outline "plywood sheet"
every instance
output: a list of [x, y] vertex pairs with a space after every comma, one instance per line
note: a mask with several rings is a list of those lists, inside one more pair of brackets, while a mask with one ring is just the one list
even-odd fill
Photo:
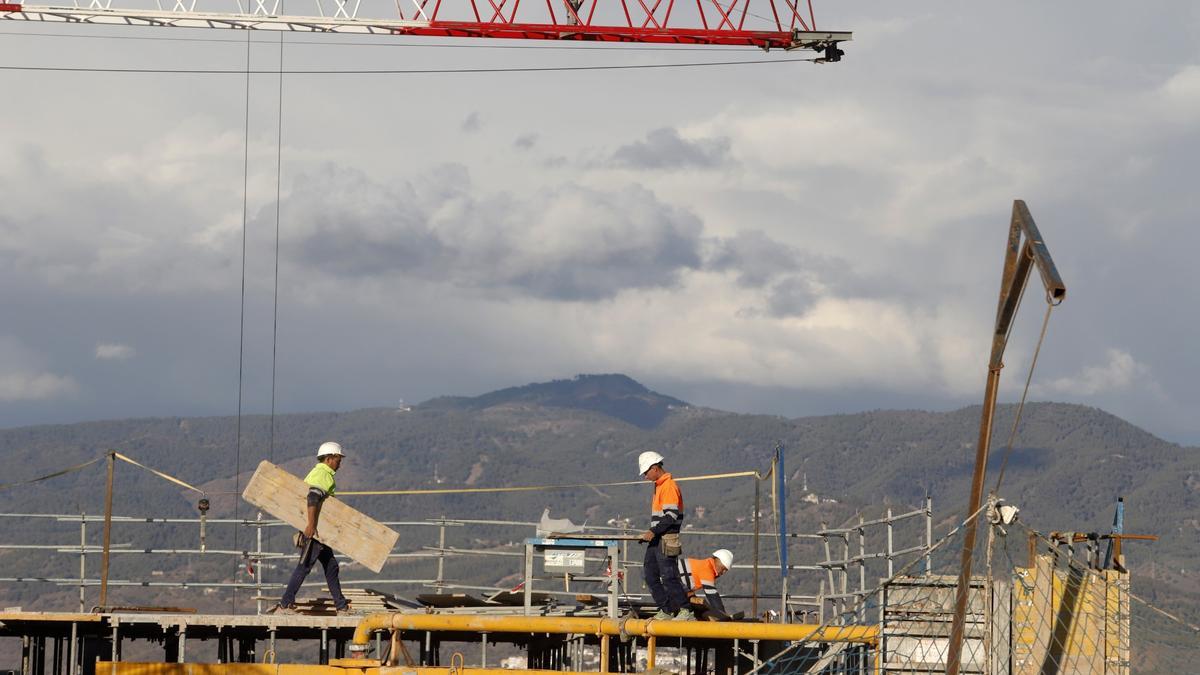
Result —
[[[319, 540], [336, 551], [347, 556], [376, 573], [380, 572], [389, 554], [398, 540], [399, 534], [334, 497], [329, 497], [323, 504], [318, 525]], [[245, 500], [299, 530], [303, 530], [307, 523], [306, 498], [308, 487], [302, 480], [267, 461], [262, 461], [252, 477], [242, 495]]]

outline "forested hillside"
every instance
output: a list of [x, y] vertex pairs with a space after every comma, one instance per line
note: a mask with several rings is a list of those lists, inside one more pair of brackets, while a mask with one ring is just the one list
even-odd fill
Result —
[[[337, 477], [340, 490], [552, 485], [636, 480], [635, 456], [652, 448], [668, 457], [668, 469], [680, 476], [767, 469], [777, 443], [785, 446], [789, 485], [788, 517], [791, 531], [814, 532], [823, 520], [837, 525], [863, 513], [873, 518], [889, 505], [904, 511], [933, 495], [937, 530], [942, 533], [963, 516], [980, 413], [977, 406], [950, 412], [886, 411], [795, 419], [730, 413], [697, 407], [648, 390], [625, 376], [591, 376], [513, 388], [474, 398], [445, 397], [404, 410], [377, 409], [278, 416], [272, 438], [267, 417], [245, 417], [239, 454], [233, 417], [123, 420], [0, 430], [8, 480], [24, 480], [92, 459], [110, 447], [207, 490], [213, 503], [212, 518], [255, 517], [254, 509], [234, 498], [260, 460], [270, 458], [297, 474], [307, 471], [320, 441], [340, 440], [350, 455]], [[1128, 532], [1160, 535], [1160, 542], [1128, 545], [1136, 589], [1194, 618], [1200, 605], [1200, 451], [1168, 443], [1103, 411], [1075, 405], [1037, 403], [1027, 406], [1001, 493], [1021, 508], [1024, 521], [1041, 530], [1108, 531], [1116, 498], [1126, 498]], [[555, 515], [595, 525], [627, 517], [638, 527], [646, 519], [649, 485], [498, 494], [347, 497], [356, 506], [381, 519], [414, 521], [434, 517], [536, 520], [545, 506]], [[0, 492], [0, 513], [102, 513], [104, 477], [102, 463], [82, 471]], [[217, 581], [246, 580], [244, 563], [213, 555], [161, 556], [114, 554], [113, 579]], [[688, 521], [697, 528], [747, 530], [753, 506], [754, 482], [746, 478], [685, 484]], [[133, 466], [117, 464], [114, 512], [130, 516], [195, 516], [196, 495]], [[78, 544], [79, 525], [26, 517], [0, 519], [0, 542]], [[78, 576], [78, 556], [12, 550], [0, 552], [3, 576]], [[138, 548], [199, 546], [196, 525], [162, 526], [118, 523], [113, 541]], [[503, 585], [519, 581], [515, 559], [464, 556], [450, 560], [447, 576], [464, 584]], [[46, 584], [0, 583], [3, 604], [66, 609], [77, 607], [77, 589]], [[214, 605], [230, 602], [229, 593], [125, 588], [115, 591], [124, 603]], [[448, 528], [450, 545], [500, 549], [533, 533], [528, 527]], [[208, 546], [220, 549], [254, 549], [253, 530], [213, 524], [208, 527]], [[417, 552], [436, 542], [436, 528], [404, 527], [397, 551]], [[379, 578], [430, 578], [432, 562], [391, 562]], [[695, 541], [695, 548], [729, 546], [748, 563], [748, 541]], [[285, 529], [268, 536], [267, 549], [283, 551]], [[797, 547], [792, 562], [811, 562], [817, 551]], [[996, 428], [1008, 430], [1013, 409], [1000, 409]], [[420, 592], [419, 586], [387, 586], [400, 594]], [[1002, 437], [996, 441], [993, 465], [1005, 454]], [[351, 564], [347, 578], [372, 578]], [[728, 585], [745, 589], [749, 577], [737, 576]], [[89, 542], [99, 543], [99, 526], [89, 526]], [[284, 574], [267, 565], [268, 581]], [[239, 609], [251, 608], [243, 591]]]

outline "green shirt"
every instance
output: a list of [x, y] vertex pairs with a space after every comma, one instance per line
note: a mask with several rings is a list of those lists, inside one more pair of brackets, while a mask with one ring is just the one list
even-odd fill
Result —
[[324, 494], [324, 496], [333, 496], [335, 492], [335, 487], [334, 470], [323, 462], [318, 462], [314, 468], [310, 471], [304, 480], [310, 486], [320, 489]]

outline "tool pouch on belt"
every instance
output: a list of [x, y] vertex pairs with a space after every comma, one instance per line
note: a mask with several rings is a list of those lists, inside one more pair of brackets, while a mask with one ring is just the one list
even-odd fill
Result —
[[661, 536], [662, 553], [668, 557], [676, 557], [682, 554], [681, 538], [679, 533], [668, 533]]
[[295, 548], [300, 549], [304, 547], [305, 541], [305, 537], [302, 531], [296, 531], [293, 536], [293, 542]]

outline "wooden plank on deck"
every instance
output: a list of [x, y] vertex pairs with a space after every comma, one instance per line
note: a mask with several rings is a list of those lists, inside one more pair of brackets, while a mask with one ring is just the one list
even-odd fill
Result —
[[[361, 564], [376, 573], [380, 572], [389, 554], [398, 540], [398, 533], [334, 497], [328, 497], [321, 507], [318, 531], [320, 541]], [[303, 480], [264, 460], [259, 465], [242, 495], [246, 501], [299, 530], [303, 530], [307, 524], [307, 507], [306, 496], [309, 488]]]

